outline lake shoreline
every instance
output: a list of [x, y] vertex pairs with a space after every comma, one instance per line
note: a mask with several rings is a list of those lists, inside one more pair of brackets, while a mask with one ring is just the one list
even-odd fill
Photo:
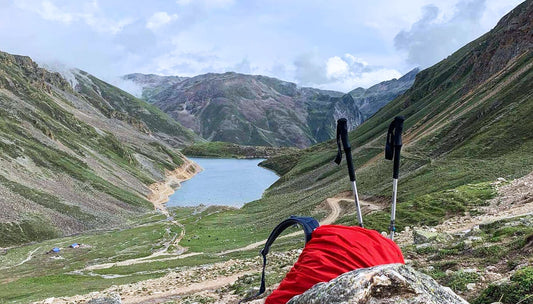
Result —
[[203, 170], [197, 163], [187, 158], [186, 158], [181, 166], [172, 171], [166, 171], [164, 180], [150, 185], [149, 188], [151, 192], [147, 197], [150, 202], [154, 205], [154, 209], [158, 210], [167, 215], [169, 214], [166, 205], [172, 195], [181, 187], [181, 183], [190, 179]]
[[184, 183], [180, 189], [169, 200], [168, 207], [190, 207], [202, 205], [211, 206], [227, 206], [240, 208], [247, 203], [260, 199], [265, 191], [267, 189], [281, 177], [272, 170], [257, 165], [265, 159], [263, 158], [248, 158], [244, 159], [228, 158], [191, 158], [191, 160], [197, 163], [205, 170], [193, 179]]

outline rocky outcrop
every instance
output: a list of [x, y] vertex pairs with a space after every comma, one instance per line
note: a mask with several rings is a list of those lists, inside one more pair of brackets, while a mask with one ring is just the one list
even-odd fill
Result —
[[415, 68], [400, 78], [398, 79], [394, 79], [382, 82], [367, 89], [361, 88], [356, 88], [348, 93], [354, 100], [355, 106], [359, 109], [363, 116], [363, 119], [367, 119], [393, 99], [399, 96], [409, 89], [414, 83], [416, 75], [421, 70]]
[[438, 232], [435, 229], [431, 230], [420, 230], [418, 229], [413, 231], [413, 236], [415, 245], [416, 244], [423, 244], [433, 242], [443, 243], [454, 239], [452, 236], [446, 233]]
[[412, 304], [467, 304], [467, 302], [458, 296], [450, 289], [440, 285], [430, 277], [416, 271], [410, 267], [402, 264], [391, 264], [356, 270], [344, 274], [329, 282], [317, 284], [304, 293], [291, 299], [288, 304], [350, 303], [387, 304], [397, 303]]

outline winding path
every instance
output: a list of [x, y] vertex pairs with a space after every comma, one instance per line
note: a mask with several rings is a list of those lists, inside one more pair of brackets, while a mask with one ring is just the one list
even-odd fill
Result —
[[[341, 201], [355, 201], [352, 199], [347, 198], [343, 195], [342, 197], [334, 197], [326, 199], [326, 203], [331, 211], [329, 215], [321, 221], [320, 220], [320, 225], [326, 225], [333, 224], [339, 217], [341, 213], [342, 209], [339, 203]], [[244, 247], [224, 251], [219, 253], [218, 256], [219, 256], [235, 252], [245, 251], [254, 249], [264, 245], [267, 240], [266, 239], [261, 241], [250, 244]], [[302, 230], [288, 234], [279, 237], [279, 239], [292, 237], [297, 236], [303, 234]], [[365, 201], [360, 201], [361, 205], [367, 206], [372, 210], [378, 206]]]
[[27, 257], [27, 258], [15, 265], [11, 266], [4, 267], [0, 267], [0, 271], [1, 270], [7, 269], [15, 267], [22, 265], [31, 260], [32, 257], [34, 253], [40, 249], [42, 247], [38, 247], [30, 252], [29, 253]]

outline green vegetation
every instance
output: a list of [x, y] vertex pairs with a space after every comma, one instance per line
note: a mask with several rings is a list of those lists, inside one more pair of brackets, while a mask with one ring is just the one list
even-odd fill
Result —
[[[407, 225], [435, 225], [452, 216], [476, 213], [495, 193], [491, 183], [500, 177], [511, 179], [533, 172], [533, 119], [533, 72], [529, 66], [533, 63], [533, 53], [528, 51], [506, 62], [498, 62], [503, 56], [493, 59], [490, 69], [475, 61], [475, 54], [491, 54], [491, 48], [522, 43], [522, 39], [502, 42], [488, 33], [432, 67], [421, 72], [412, 88], [378, 112], [350, 134], [360, 194], [375, 199], [388, 199], [391, 194], [391, 164], [383, 160], [384, 137], [389, 123], [395, 115], [406, 116], [398, 199], [397, 226], [400, 231]], [[180, 244], [190, 251], [203, 254], [186, 258], [93, 270], [91, 277], [70, 273], [87, 265], [145, 256], [158, 249], [176, 233], [168, 222], [154, 222], [130, 229], [92, 235], [85, 235], [14, 248], [0, 258], [0, 264], [11, 268], [3, 269], [0, 278], [0, 299], [8, 301], [26, 301], [57, 294], [59, 288], [63, 294], [83, 293], [111, 285], [159, 276], [171, 269], [257, 255], [257, 250], [216, 255], [221, 252], [264, 240], [275, 224], [291, 215], [313, 215], [320, 219], [328, 211], [318, 207], [328, 198], [350, 189], [344, 160], [339, 167], [332, 162], [336, 154], [335, 142], [328, 141], [295, 154], [277, 155], [263, 165], [284, 174], [261, 198], [238, 209], [219, 207], [180, 208], [172, 211], [173, 218], [185, 226], [186, 233]], [[141, 181], [149, 181], [134, 155], [156, 153], [166, 161], [156, 161], [162, 168], [180, 162], [180, 155], [159, 144], [149, 144], [150, 149], [129, 146], [85, 124], [55, 105], [50, 95], [29, 86], [20, 72], [10, 77], [24, 88], [16, 92], [21, 99], [29, 99], [36, 110], [24, 119], [45, 137], [62, 143], [66, 148], [62, 150], [32, 139], [18, 121], [19, 117], [3, 109], [12, 104], [10, 97], [0, 92], [0, 112], [0, 150], [10, 157], [27, 156], [48, 174], [67, 174], [83, 184], [88, 191], [98, 190], [141, 210], [146, 210], [148, 203], [127, 188], [114, 185], [96, 174], [82, 156], [93, 154], [83, 146], [99, 146], [99, 152]], [[514, 219], [480, 226], [480, 233], [471, 239], [454, 239], [448, 243], [406, 248], [403, 253], [416, 255], [418, 266], [434, 266], [427, 272], [440, 282], [458, 291], [465, 291], [468, 284], [480, 281], [479, 273], [465, 270], [464, 264], [479, 270], [493, 264], [516, 272], [508, 284], [488, 287], [476, 302], [498, 301], [530, 303], [532, 267], [515, 270], [518, 266], [530, 262], [530, 243], [532, 231], [530, 220]], [[142, 131], [147, 126], [154, 132], [162, 132], [173, 124], [162, 122], [165, 118], [133, 97], [120, 95], [120, 91], [89, 77], [92, 83], [85, 83], [84, 97], [109, 117], [124, 119]], [[30, 200], [42, 195], [44, 200], [39, 204], [55, 211], [62, 210], [79, 217], [85, 216], [58, 197], [39, 190], [26, 192], [27, 186], [3, 178], [1, 186]], [[238, 127], [255, 142], [267, 143], [265, 135], [246, 124], [230, 106], [218, 104], [206, 109], [205, 114], [213, 114], [213, 126], [221, 122], [220, 113], [236, 115]], [[73, 240], [93, 246], [63, 253], [65, 260], [48, 258], [42, 251], [59, 243], [64, 246]], [[216, 143], [206, 143], [191, 148], [206, 154], [240, 155], [243, 148]], [[365, 216], [366, 227], [386, 231], [389, 216], [386, 210]], [[54, 235], [54, 231], [41, 231], [32, 226], [47, 220], [38, 218], [32, 220], [27, 238], [40, 239]], [[301, 246], [301, 240], [293, 238], [275, 244], [284, 250]], [[17, 225], [9, 224], [0, 227], [12, 243]], [[237, 292], [244, 291], [239, 285], [256, 283], [256, 276], [250, 276], [234, 287]], [[17, 266], [36, 248], [40, 256]], [[346, 215], [336, 222], [353, 225], [353, 215]], [[250, 92], [231, 87], [234, 93], [247, 97]], [[107, 110], [104, 98], [112, 100], [113, 108]], [[106, 275], [125, 275], [119, 278], [103, 279]], [[311, 119], [324, 114], [318, 108]], [[11, 85], [0, 79], [3, 88]], [[243, 136], [239, 131], [230, 137]], [[79, 276], [84, 284], [75, 283]], [[494, 68], [501, 72], [493, 75]]]
[[132, 124], [138, 126], [141, 130], [147, 127], [146, 132], [150, 130], [154, 132], [159, 132], [174, 136], [185, 142], [193, 142], [196, 136], [189, 130], [185, 128], [156, 107], [133, 96], [87, 73], [82, 72], [91, 82], [87, 82], [83, 77], [78, 76], [77, 79], [80, 83], [82, 93], [90, 97], [87, 100], [109, 117], [113, 117], [127, 121]]
[[26, 214], [22, 220], [18, 222], [6, 223], [0, 223], [0, 243], [10, 246], [33, 241], [41, 241], [59, 236], [59, 232], [53, 227], [49, 221], [44, 219], [36, 214]]
[[181, 150], [182, 153], [188, 156], [199, 157], [228, 158], [268, 158], [273, 156], [296, 152], [299, 149], [293, 148], [281, 147], [281, 148], [266, 146], [245, 146], [232, 143], [214, 141], [216, 142], [209, 142], [197, 143]]
[[466, 285], [469, 283], [475, 283], [479, 281], [479, 274], [475, 273], [472, 273], [460, 271], [456, 272], [445, 280], [445, 285], [449, 286], [453, 290], [457, 292], [458, 291], [466, 291]]
[[[469, 297], [472, 303], [489, 303], [496, 302], [503, 298], [502, 303], [516, 303], [517, 295], [523, 297], [531, 292], [531, 284], [533, 277], [530, 270], [524, 270], [532, 267], [518, 268], [531, 263], [531, 239], [533, 239], [533, 229], [531, 223], [533, 218], [530, 214], [524, 216], [495, 221], [487, 224], [480, 225], [480, 229], [471, 231], [465, 236], [456, 235], [448, 241], [417, 245], [402, 248], [404, 255], [414, 257], [415, 266], [434, 278], [441, 284], [448, 286], [456, 292], [461, 292], [465, 296]], [[466, 288], [468, 283], [476, 283], [477, 288], [489, 284], [486, 280], [489, 277], [485, 269], [505, 275], [509, 271], [516, 271], [510, 282], [497, 285], [489, 285], [480, 296], [478, 290], [470, 291]], [[481, 280], [482, 275], [485, 280]]]
[[286, 174], [297, 164], [300, 157], [299, 151], [294, 153], [290, 153], [272, 156], [265, 160], [258, 165], [268, 169], [269, 169], [277, 173], [281, 176]]
[[[75, 92], [59, 74], [40, 69], [29, 57], [15, 56], [0, 52], [0, 145], [0, 157], [10, 165], [0, 177], [0, 187], [13, 197], [6, 204], [24, 205], [31, 210], [32, 214], [22, 214], [18, 211], [10, 211], [7, 216], [10, 222], [0, 224], [3, 233], [0, 239], [0, 247], [60, 236], [65, 232], [70, 233], [103, 227], [107, 228], [130, 219], [136, 214], [154, 208], [145, 198], [147, 189], [143, 187], [163, 178], [165, 170], [173, 170], [183, 164], [183, 156], [160, 139], [174, 145], [193, 142], [194, 135], [158, 109], [84, 72], [76, 72], [78, 85]], [[112, 119], [122, 120], [118, 127]], [[99, 201], [97, 206], [90, 203], [93, 199]]]
[[475, 299], [472, 303], [475, 304], [481, 304], [497, 302], [501, 302], [505, 304], [514, 304], [518, 303], [529, 304], [533, 303], [533, 267], [526, 267], [519, 270], [511, 277], [510, 281], [499, 284], [493, 284], [483, 291], [480, 296]]
[[[397, 229], [401, 231], [407, 226], [420, 226], [427, 225], [434, 226], [453, 216], [464, 215], [465, 212], [471, 212], [475, 211], [477, 206], [485, 205], [487, 201], [495, 196], [495, 191], [491, 183], [485, 182], [477, 184], [469, 184], [452, 189], [426, 194], [416, 198], [408, 200], [397, 205], [397, 217], [401, 219], [397, 221]], [[387, 231], [390, 217], [390, 211], [383, 211], [375, 212], [365, 217], [365, 223], [367, 226], [380, 231]], [[353, 224], [353, 215], [342, 217], [338, 222], [346, 225]]]

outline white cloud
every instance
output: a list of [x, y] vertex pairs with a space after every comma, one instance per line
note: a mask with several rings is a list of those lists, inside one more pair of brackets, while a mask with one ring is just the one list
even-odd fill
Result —
[[155, 30], [160, 27], [170, 23], [171, 22], [179, 18], [177, 14], [174, 14], [170, 15], [166, 12], [156, 12], [149, 18], [146, 24], [147, 29]]
[[75, 3], [70, 3], [59, 6], [48, 0], [41, 1], [31, 0], [18, 0], [14, 4], [21, 9], [35, 13], [45, 20], [59, 22], [68, 25], [78, 22], [81, 22], [89, 26], [94, 30], [98, 32], [115, 34], [119, 32], [123, 27], [131, 22], [131, 18], [122, 18], [118, 20], [111, 19], [104, 16], [106, 14], [100, 8], [96, 0], [88, 1], [79, 5]]
[[181, 6], [185, 6], [190, 4], [193, 1], [191, 0], [177, 0], [176, 3]]
[[225, 8], [231, 6], [235, 4], [235, 0], [177, 0], [176, 2], [179, 6], [200, 5], [206, 8], [212, 9], [215, 8]]
[[49, 20], [62, 22], [68, 24], [72, 22], [74, 18], [72, 14], [64, 12], [57, 7], [52, 3], [49, 1], [44, 1], [40, 4], [42, 9], [37, 10], [37, 11], [44, 19]]
[[103, 78], [135, 72], [190, 76], [211, 72], [239, 71], [266, 75], [308, 86], [346, 91], [358, 86], [368, 86], [408, 71], [420, 62], [427, 65], [440, 56], [446, 56], [479, 34], [487, 31], [507, 12], [522, 0], [453, 0], [447, 1], [425, 0], [396, 1], [386, 0], [361, 1], [339, 0], [330, 5], [319, 1], [297, 0], [240, 1], [230, 0], [155, 0], [151, 1], [131, 0], [0, 0], [0, 39], [3, 51], [27, 55], [42, 62], [55, 59], [80, 68]]
[[328, 78], [333, 79], [337, 79], [345, 77], [349, 75], [349, 67], [348, 63], [337, 56], [335, 56], [328, 59], [326, 65], [326, 74]]
[[347, 92], [358, 87], [362, 87], [366, 88], [383, 81], [401, 77], [402, 75], [398, 70], [370, 64], [367, 60], [347, 53], [342, 56], [333, 56], [326, 59], [321, 59], [320, 55], [316, 49], [314, 52], [302, 55], [293, 63], [296, 67], [294, 77], [300, 85], [316, 87], [318, 88], [335, 90], [343, 92]]
[[487, 30], [480, 24], [486, 7], [486, 0], [466, 0], [457, 3], [454, 10], [450, 16], [446, 16], [441, 13], [441, 9], [435, 5], [427, 5], [422, 8], [423, 15], [417, 22], [413, 23], [410, 29], [401, 31], [395, 36], [394, 41], [395, 47], [399, 50], [406, 52], [408, 63], [418, 65], [422, 67], [428, 67], [443, 59], [455, 51], [462, 46], [476, 38]]

